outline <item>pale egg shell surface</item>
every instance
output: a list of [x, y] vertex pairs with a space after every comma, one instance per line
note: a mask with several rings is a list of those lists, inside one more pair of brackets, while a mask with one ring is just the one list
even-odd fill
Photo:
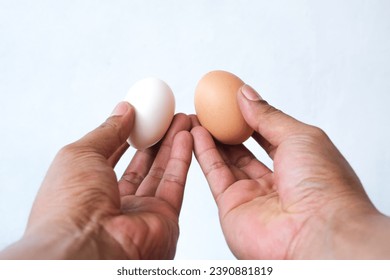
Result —
[[246, 122], [241, 113], [237, 100], [237, 94], [239, 89], [244, 83], [242, 80], [233, 74], [225, 71], [217, 70], [208, 73], [199, 81], [195, 91], [195, 108], [200, 124], [208, 130], [214, 138], [223, 143], [233, 145], [242, 143], [252, 135], [253, 130]]
[[134, 125], [129, 138], [128, 139], [128, 143], [133, 147], [139, 150], [145, 149], [155, 144], [162, 139], [171, 124], [175, 111], [175, 101], [173, 93], [169, 86], [164, 82], [156, 78], [146, 78], [135, 83], [129, 90], [124, 100], [133, 105], [135, 109], [135, 116]]

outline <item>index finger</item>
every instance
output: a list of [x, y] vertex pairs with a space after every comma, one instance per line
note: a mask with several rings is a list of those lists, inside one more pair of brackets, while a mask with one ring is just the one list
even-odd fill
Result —
[[181, 208], [186, 180], [191, 161], [192, 155], [193, 140], [191, 134], [187, 131], [181, 131], [175, 136], [171, 151], [170, 157], [162, 178], [156, 190], [156, 196], [166, 201], [179, 213]]
[[213, 139], [206, 129], [200, 126], [195, 126], [191, 131], [194, 141], [194, 149], [195, 155], [207, 180], [212, 192], [214, 198], [217, 202], [219, 196], [231, 185], [237, 180], [233, 173], [220, 154]]

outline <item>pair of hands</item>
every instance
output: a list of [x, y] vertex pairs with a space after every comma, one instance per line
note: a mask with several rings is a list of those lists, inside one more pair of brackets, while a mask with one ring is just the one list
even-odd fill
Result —
[[63, 148], [55, 158], [45, 178], [34, 204], [24, 237], [2, 253], [1, 258], [80, 259], [170, 259], [174, 257], [179, 233], [178, 220], [188, 171], [193, 151], [206, 177], [218, 207], [222, 228], [229, 247], [237, 258], [251, 259], [332, 258], [384, 258], [390, 256], [387, 241], [390, 227], [388, 218], [380, 214], [370, 202], [359, 180], [349, 165], [323, 131], [298, 121], [269, 105], [250, 86], [244, 85], [237, 96], [242, 113], [249, 125], [255, 129], [253, 137], [273, 160], [273, 171], [265, 166], [243, 145], [230, 146], [216, 143], [208, 132], [199, 125], [196, 116], [176, 115], [167, 134], [159, 144], [144, 151], [138, 150], [122, 176], [118, 181], [113, 168], [128, 147], [126, 140], [131, 131], [135, 111], [128, 103], [120, 103], [109, 118], [100, 126], [76, 142]]

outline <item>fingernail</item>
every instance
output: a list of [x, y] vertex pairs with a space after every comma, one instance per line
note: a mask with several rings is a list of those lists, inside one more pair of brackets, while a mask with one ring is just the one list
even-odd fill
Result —
[[123, 116], [129, 110], [129, 106], [128, 102], [124, 101], [121, 101], [121, 102], [117, 104], [115, 108], [111, 114], [111, 116]]
[[257, 101], [262, 100], [261, 96], [251, 87], [248, 85], [245, 84], [241, 87], [241, 91], [244, 96], [249, 100], [253, 101]]

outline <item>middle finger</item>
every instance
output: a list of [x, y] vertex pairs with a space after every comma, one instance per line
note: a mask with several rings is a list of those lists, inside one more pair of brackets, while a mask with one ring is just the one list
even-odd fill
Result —
[[166, 135], [162, 141], [157, 154], [152, 165], [151, 166], [149, 171], [142, 183], [140, 185], [135, 194], [138, 196], [154, 196], [157, 188], [162, 178], [169, 160], [174, 137], [179, 132], [185, 130], [189, 131], [191, 124], [189, 119], [187, 115], [183, 114], [177, 114], [174, 119]]

